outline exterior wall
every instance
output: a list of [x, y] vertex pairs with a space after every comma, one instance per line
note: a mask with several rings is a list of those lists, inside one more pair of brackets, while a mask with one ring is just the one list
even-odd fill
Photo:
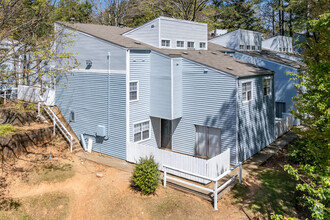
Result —
[[212, 39], [210, 40], [209, 41], [216, 44], [233, 49], [238, 50], [239, 50], [239, 32], [240, 31], [236, 30], [220, 36]]
[[255, 50], [258, 50], [258, 46], [261, 46], [262, 38], [262, 34], [258, 32], [251, 31], [247, 30], [239, 29], [234, 31], [212, 39], [211, 38], [210, 42], [229, 48], [237, 50], [241, 50], [239, 45], [243, 45], [246, 47], [242, 50], [248, 50], [246, 48], [247, 45], [250, 45], [250, 50], [252, 50], [252, 46], [255, 46]]
[[288, 112], [290, 108], [294, 107], [293, 106], [293, 103], [292, 98], [297, 95], [297, 91], [295, 87], [294, 86], [294, 81], [290, 80], [291, 76], [287, 73], [296, 73], [297, 71], [296, 69], [288, 66], [271, 61], [258, 57], [252, 57], [252, 56], [236, 52], [233, 56], [237, 59], [239, 59], [249, 63], [271, 70], [275, 72], [274, 76], [275, 90], [275, 102], [285, 102], [286, 104], [286, 112]]
[[183, 100], [182, 93], [182, 59], [180, 58], [176, 58], [172, 59], [172, 107], [172, 119], [176, 119], [177, 118], [182, 117], [182, 98]]
[[155, 19], [132, 30], [122, 35], [136, 40], [150, 45], [155, 47], [159, 47], [159, 41], [160, 43], [159, 36], [159, 32], [160, 24], [159, 19]]
[[229, 148], [231, 149], [231, 162], [235, 162], [236, 144], [236, 81], [235, 77], [208, 68], [208, 73], [203, 72], [206, 66], [184, 59], [182, 61], [182, 118], [178, 119], [174, 121], [173, 131], [174, 131], [172, 143], [173, 151], [191, 155], [195, 155], [195, 125], [202, 125], [214, 127], [221, 129], [221, 142], [222, 152]]
[[150, 116], [162, 118], [167, 119], [172, 119], [172, 98], [171, 96], [172, 92], [171, 85], [172, 81], [171, 72], [171, 60], [170, 58], [157, 53], [151, 52], [150, 63], [151, 68], [150, 75]]
[[[267, 49], [278, 52], [293, 52], [293, 46], [292, 39], [291, 37], [281, 36], [276, 36], [263, 41], [262, 43], [262, 47], [265, 49]], [[283, 51], [283, 48], [288, 48], [289, 51]], [[279, 49], [282, 48], [281, 50]]]
[[[238, 136], [239, 144], [239, 157], [240, 161], [244, 161], [271, 143], [275, 140], [275, 117], [274, 106], [273, 89], [271, 96], [264, 96], [263, 91], [263, 79], [266, 78], [261, 76], [259, 77], [252, 77], [239, 80], [239, 93], [238, 95], [239, 99], [238, 103], [239, 109], [239, 132]], [[241, 91], [242, 93], [242, 83], [247, 82], [252, 81], [252, 100], [247, 102], [242, 102]]]
[[150, 126], [150, 139], [142, 141], [140, 142], [146, 145], [155, 147], [157, 146], [152, 124], [158, 122], [150, 119], [150, 113], [150, 94], [151, 90], [150, 81], [150, 69], [151, 57], [150, 50], [131, 50], [130, 53], [130, 81], [139, 81], [139, 97], [138, 101], [130, 101], [129, 104], [129, 139], [130, 142], [134, 142], [134, 134], [133, 130], [135, 125], [133, 124], [146, 121], [151, 121]]
[[[83, 33], [78, 31], [75, 32], [67, 27], [63, 32], [70, 34], [70, 38], [73, 39], [73, 45], [65, 48], [65, 51], [71, 51], [75, 57], [80, 64], [79, 70], [89, 69], [90, 71], [97, 70], [103, 70], [108, 71], [109, 67], [108, 52], [110, 52], [111, 60], [111, 69], [115, 72], [119, 70], [126, 70], [126, 56], [125, 49], [116, 45]], [[91, 68], [86, 66], [86, 60], [91, 60], [92, 62]]]
[[[170, 40], [171, 42], [171, 46], [172, 50], [177, 48], [176, 41], [180, 40], [185, 41], [185, 50], [187, 47], [187, 41], [193, 41], [195, 46], [195, 49], [200, 49], [199, 47], [199, 43], [204, 41], [207, 45], [207, 24], [204, 23], [190, 22], [182, 20], [160, 17], [160, 44], [162, 39], [163, 40]], [[161, 44], [159, 45], [161, 48]], [[183, 48], [178, 48], [181, 49]]]
[[[126, 74], [109, 74], [80, 72], [73, 75], [68, 75], [68, 82], [65, 76], [59, 79], [56, 90], [56, 104], [68, 122], [70, 112], [74, 110], [75, 116], [75, 122], [69, 122], [73, 130], [79, 138], [82, 133], [87, 138], [93, 138], [93, 150], [102, 153], [123, 159], [126, 158], [126, 89]], [[95, 137], [96, 129], [98, 125], [106, 126], [106, 139]]]

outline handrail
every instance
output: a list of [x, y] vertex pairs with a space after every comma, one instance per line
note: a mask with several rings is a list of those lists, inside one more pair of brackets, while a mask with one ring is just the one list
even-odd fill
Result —
[[[217, 177], [216, 178], [212, 178], [204, 176], [187, 171], [176, 168], [163, 164], [164, 171], [163, 180], [163, 186], [166, 187], [166, 180], [169, 179], [188, 185], [197, 188], [210, 192], [212, 192], [214, 196], [213, 200], [214, 202], [214, 210], [219, 210], [217, 208], [218, 192], [222, 190], [226, 187], [237, 178], [238, 175], [239, 179], [239, 183], [241, 183], [242, 175], [242, 163], [240, 162], [228, 170]], [[173, 177], [168, 177], [167, 175], [167, 171], [168, 169], [190, 175], [210, 181], [214, 182], [214, 190], [201, 186]], [[218, 181], [229, 174], [234, 170], [237, 168], [238, 166], [239, 168], [239, 173], [235, 175], [228, 180], [220, 186], [218, 188]]]
[[58, 127], [60, 131], [69, 142], [70, 146], [70, 150], [72, 153], [73, 143], [73, 137], [71, 134], [63, 124], [59, 118], [58, 118], [53, 110], [46, 105], [44, 100], [39, 96], [39, 99], [42, 100], [38, 102], [38, 115], [40, 115], [40, 107], [42, 103], [45, 111], [48, 115], [49, 117], [53, 119], [54, 127], [54, 136], [55, 134], [55, 130], [56, 126]]

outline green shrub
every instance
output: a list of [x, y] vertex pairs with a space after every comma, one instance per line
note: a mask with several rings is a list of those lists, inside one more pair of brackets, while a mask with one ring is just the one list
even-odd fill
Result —
[[10, 124], [4, 124], [0, 125], [0, 137], [3, 137], [9, 134], [10, 133], [15, 131], [16, 130], [14, 126]]
[[132, 180], [132, 186], [138, 190], [142, 192], [142, 194], [147, 195], [151, 194], [155, 192], [160, 178], [160, 173], [158, 169], [158, 165], [154, 160], [153, 156], [148, 157], [150, 158], [140, 158], [140, 160], [138, 164], [137, 164], [133, 173]]

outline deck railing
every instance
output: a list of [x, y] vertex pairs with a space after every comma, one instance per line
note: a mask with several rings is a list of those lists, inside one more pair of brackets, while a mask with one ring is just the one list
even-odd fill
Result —
[[[240, 161], [240, 163], [236, 165], [227, 171], [215, 178], [211, 178], [206, 176], [199, 175], [194, 173], [179, 169], [163, 164], [164, 175], [163, 180], [163, 186], [166, 187], [167, 179], [169, 179], [183, 184], [213, 193], [213, 201], [214, 209], [217, 210], [218, 193], [228, 186], [231, 183], [237, 178], [238, 175], [239, 179], [239, 183], [241, 183], [242, 173], [242, 164]], [[206, 180], [207, 181], [213, 182], [214, 186], [213, 190], [208, 188], [192, 183], [194, 182], [188, 182], [178, 178], [169, 176], [167, 174], [169, 170], [170, 170], [185, 174]], [[228, 175], [236, 169], [238, 166], [239, 168], [239, 173], [235, 175], [218, 187], [218, 181], [219, 181], [223, 178]]]

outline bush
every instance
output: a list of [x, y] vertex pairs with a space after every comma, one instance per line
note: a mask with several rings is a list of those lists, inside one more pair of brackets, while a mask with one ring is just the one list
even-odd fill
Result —
[[154, 160], [153, 156], [148, 157], [150, 158], [140, 158], [140, 160], [138, 164], [137, 164], [133, 173], [132, 180], [132, 186], [138, 190], [142, 192], [142, 194], [147, 195], [151, 194], [155, 192], [160, 178], [160, 173], [158, 169], [158, 165]]
[[9, 134], [10, 133], [15, 131], [16, 130], [14, 126], [10, 124], [4, 124], [0, 125], [0, 137], [3, 137]]

